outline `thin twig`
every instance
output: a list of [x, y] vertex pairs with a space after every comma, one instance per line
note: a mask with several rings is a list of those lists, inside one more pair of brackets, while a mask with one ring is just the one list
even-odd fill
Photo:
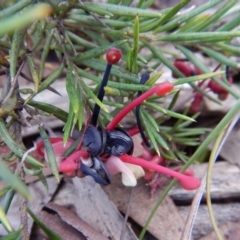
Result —
[[20, 75], [20, 71], [21, 72], [24, 65], [26, 61], [26, 59], [24, 59], [17, 72], [11, 84], [11, 87], [7, 95], [3, 101], [2, 104], [4, 104], [12, 95], [16, 87], [17, 80], [19, 75]]
[[123, 226], [120, 237], [120, 240], [123, 240], [124, 239], [124, 235], [126, 226], [130, 211], [132, 196], [133, 196], [134, 188], [132, 187], [131, 189], [130, 196], [129, 196], [127, 208], [124, 220]]

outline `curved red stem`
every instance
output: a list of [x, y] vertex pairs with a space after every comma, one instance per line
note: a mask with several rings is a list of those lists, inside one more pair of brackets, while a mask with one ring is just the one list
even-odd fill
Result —
[[76, 160], [80, 159], [81, 157], [85, 158], [89, 157], [89, 155], [86, 151], [80, 150], [75, 152], [65, 159], [61, 161], [60, 165], [59, 166], [59, 172], [67, 173], [76, 172], [74, 171], [78, 170], [78, 164]]
[[129, 104], [125, 107], [113, 118], [111, 122], [107, 125], [106, 130], [111, 131], [109, 130], [113, 130], [124, 117], [137, 106], [139, 105], [145, 100], [149, 97], [154, 94], [156, 94], [159, 96], [163, 96], [170, 92], [173, 89], [174, 85], [168, 82], [164, 82], [150, 89], [135, 99]]

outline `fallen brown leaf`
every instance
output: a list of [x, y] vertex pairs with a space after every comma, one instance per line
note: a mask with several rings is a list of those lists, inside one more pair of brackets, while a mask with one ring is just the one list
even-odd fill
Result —
[[[81, 179], [74, 178], [73, 181], [75, 188], [74, 197], [77, 214], [89, 224], [104, 235], [113, 240], [119, 240], [122, 232], [124, 221], [123, 217], [116, 208], [114, 204], [109, 199], [105, 192], [102, 189], [91, 177], [86, 177]], [[123, 240], [138, 240], [128, 225], [125, 228]]]
[[83, 220], [78, 217], [76, 213], [62, 206], [58, 205], [54, 203], [48, 203], [43, 210], [39, 216], [44, 223], [51, 229], [57, 233], [59, 235], [65, 240], [83, 239], [94, 240], [106, 240], [108, 239], [98, 232], [92, 227]]
[[[177, 209], [172, 201], [172, 200], [167, 196], [158, 209], [148, 228], [148, 230], [152, 235], [158, 239], [168, 240], [169, 239], [180, 239], [181, 234], [183, 226], [183, 222], [181, 217], [179, 214]], [[131, 218], [140, 225], [143, 226], [145, 223], [150, 213], [154, 207], [161, 194], [160, 190], [156, 191], [151, 199], [149, 193], [149, 188], [145, 185], [144, 181], [140, 180], [134, 190], [131, 202], [130, 215]], [[120, 178], [115, 177], [112, 184], [104, 188], [104, 191], [108, 194], [110, 198], [121, 212], [125, 213], [129, 203], [128, 201], [131, 189], [122, 185]]]

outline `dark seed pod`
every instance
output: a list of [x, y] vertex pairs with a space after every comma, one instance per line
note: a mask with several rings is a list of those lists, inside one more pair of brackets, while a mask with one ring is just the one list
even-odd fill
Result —
[[110, 154], [116, 156], [120, 156], [124, 154], [129, 154], [131, 155], [133, 151], [133, 143], [132, 139], [128, 134], [126, 131], [121, 128], [116, 128], [113, 130], [108, 132], [107, 135], [107, 143], [105, 149], [105, 153]]
[[85, 161], [82, 161], [81, 168], [82, 173], [83, 173], [92, 177], [95, 181], [96, 182], [102, 185], [107, 185], [111, 183], [111, 177], [103, 162], [98, 158], [96, 157], [91, 157], [90, 160], [92, 161], [88, 161], [86, 165], [84, 162]]
[[107, 142], [107, 133], [105, 129], [99, 126], [98, 125], [97, 130], [98, 130], [101, 137], [101, 145], [102, 143], [101, 149], [99, 155], [104, 154], [104, 150]]
[[100, 152], [102, 148], [102, 138], [100, 134], [100, 133], [97, 128], [91, 125], [87, 128], [87, 129], [84, 135], [83, 140], [83, 144], [86, 148], [87, 146], [87, 151], [93, 156], [97, 156]]

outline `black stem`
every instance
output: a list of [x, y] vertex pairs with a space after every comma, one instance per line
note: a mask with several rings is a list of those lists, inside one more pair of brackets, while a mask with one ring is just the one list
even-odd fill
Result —
[[225, 75], [227, 80], [229, 81], [230, 73], [230, 71], [229, 66], [226, 66]]
[[149, 148], [151, 147], [151, 145], [147, 139], [146, 135], [145, 134], [141, 123], [140, 114], [140, 105], [136, 107], [136, 112], [135, 112], [137, 124], [138, 126], [139, 132], [143, 141], [145, 145]]
[[[104, 89], [107, 84], [110, 73], [112, 66], [113, 65], [108, 63], [106, 67], [106, 69], [100, 86], [99, 91], [97, 96], [100, 101], [102, 102], [105, 92]], [[94, 126], [98, 125], [97, 124], [98, 117], [99, 115], [100, 109], [99, 105], [95, 103], [94, 107], [93, 112], [90, 123], [91, 124]]]
[[[142, 106], [138, 105], [136, 108], [135, 114], [136, 116], [137, 125], [139, 130], [139, 132], [143, 141], [148, 148], [152, 147], [151, 146], [151, 145], [147, 139], [146, 135], [145, 134], [141, 123], [140, 114], [140, 107]], [[150, 77], [149, 73], [145, 72], [147, 73], [142, 74], [140, 81], [140, 84], [145, 84]], [[138, 91], [137, 97], [139, 97], [142, 93], [141, 91]]]

